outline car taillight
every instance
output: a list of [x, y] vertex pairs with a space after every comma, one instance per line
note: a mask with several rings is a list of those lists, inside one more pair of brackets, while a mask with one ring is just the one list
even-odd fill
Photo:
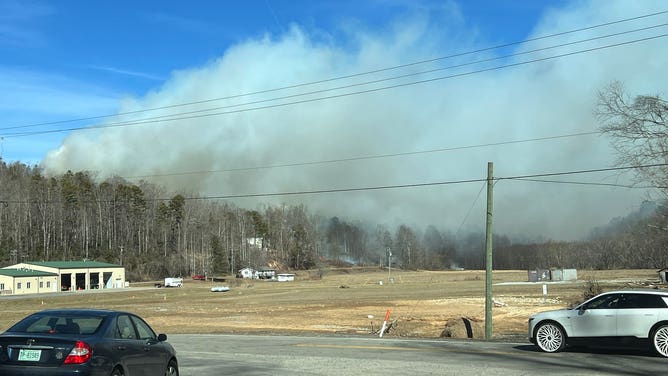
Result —
[[81, 341], [77, 341], [74, 347], [65, 359], [63, 364], [80, 364], [84, 363], [89, 360], [92, 355], [92, 348], [86, 343]]

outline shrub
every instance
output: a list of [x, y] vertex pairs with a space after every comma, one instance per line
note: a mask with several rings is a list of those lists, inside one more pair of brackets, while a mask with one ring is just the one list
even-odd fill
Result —
[[589, 279], [584, 283], [581, 298], [575, 301], [571, 305], [572, 308], [584, 302], [597, 295], [602, 294], [603, 290], [598, 281], [593, 279]]

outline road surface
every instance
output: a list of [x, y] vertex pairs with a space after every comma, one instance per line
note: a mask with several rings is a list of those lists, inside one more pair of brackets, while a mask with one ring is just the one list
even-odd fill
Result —
[[176, 349], [179, 357], [181, 376], [226, 375], [451, 375], [627, 375], [665, 375], [668, 359], [656, 357], [651, 352], [642, 350], [581, 350], [552, 354], [539, 353], [532, 344], [457, 340], [427, 340], [366, 337], [230, 335], [170, 335], [168, 340]]

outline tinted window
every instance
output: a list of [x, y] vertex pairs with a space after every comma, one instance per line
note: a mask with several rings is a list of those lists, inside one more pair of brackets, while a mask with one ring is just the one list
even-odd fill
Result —
[[625, 309], [642, 308], [666, 308], [666, 304], [661, 297], [657, 295], [647, 294], [624, 294], [619, 303], [619, 308]]
[[618, 304], [620, 298], [620, 294], [609, 294], [601, 296], [594, 299], [583, 305], [582, 309], [607, 309], [616, 308]]
[[101, 325], [104, 319], [103, 317], [91, 316], [63, 315], [53, 314], [35, 314], [24, 319], [12, 327], [7, 331], [14, 332], [41, 333], [62, 334], [91, 334], [96, 332]]
[[144, 321], [139, 318], [135, 316], [132, 316], [132, 319], [136, 326], [138, 334], [141, 339], [155, 339], [156, 337], [155, 333], [153, 331]]
[[135, 330], [133, 325], [128, 315], [122, 315], [117, 318], [116, 338], [127, 339], [135, 339], [137, 338]]

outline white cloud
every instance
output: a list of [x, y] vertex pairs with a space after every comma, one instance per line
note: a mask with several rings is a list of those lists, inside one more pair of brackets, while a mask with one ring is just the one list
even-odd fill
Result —
[[[97, 170], [103, 175], [135, 176], [303, 162], [524, 139], [596, 130], [597, 125], [592, 114], [596, 91], [611, 80], [622, 80], [633, 93], [656, 92], [667, 86], [664, 69], [668, 55], [660, 41], [585, 54], [524, 66], [379, 92], [263, 110], [75, 134], [67, 139], [42, 162], [49, 172], [58, 173], [68, 169]], [[349, 29], [356, 42], [336, 43], [333, 38], [312, 38], [308, 31], [295, 26], [277, 39], [269, 35], [232, 46], [221, 58], [202, 67], [178, 72], [160, 88], [143, 97], [124, 101], [122, 112], [229, 96], [370, 70], [481, 47], [463, 37], [462, 16], [456, 12], [421, 14], [398, 21], [383, 33]], [[155, 181], [175, 189], [193, 190], [205, 195], [220, 195], [328, 189], [485, 178], [487, 161], [495, 162], [497, 176], [609, 167], [614, 160], [606, 139], [590, 136], [584, 137], [376, 160], [159, 178]], [[502, 233], [538, 235], [566, 239], [584, 235], [591, 226], [607, 222], [613, 216], [622, 215], [637, 205], [643, 193], [626, 190], [510, 181], [497, 183], [495, 229]], [[239, 204], [254, 208], [257, 202], [303, 202], [325, 214], [369, 218], [382, 222], [432, 223], [451, 229], [458, 228], [481, 188], [481, 183], [409, 189], [239, 200]], [[618, 1], [602, 8], [595, 0], [553, 10], [535, 27], [537, 36], [646, 13], [658, 8], [650, 3]], [[360, 82], [364, 78], [357, 78], [219, 102], [223, 106]], [[483, 222], [484, 196], [468, 220], [470, 224]], [[609, 181], [609, 177], [586, 175], [572, 180]], [[178, 112], [215, 106], [210, 103], [172, 110]], [[416, 77], [421, 80], [454, 73], [443, 72]], [[398, 74], [386, 72], [369, 79]], [[537, 45], [550, 45], [554, 41], [543, 41]]]

